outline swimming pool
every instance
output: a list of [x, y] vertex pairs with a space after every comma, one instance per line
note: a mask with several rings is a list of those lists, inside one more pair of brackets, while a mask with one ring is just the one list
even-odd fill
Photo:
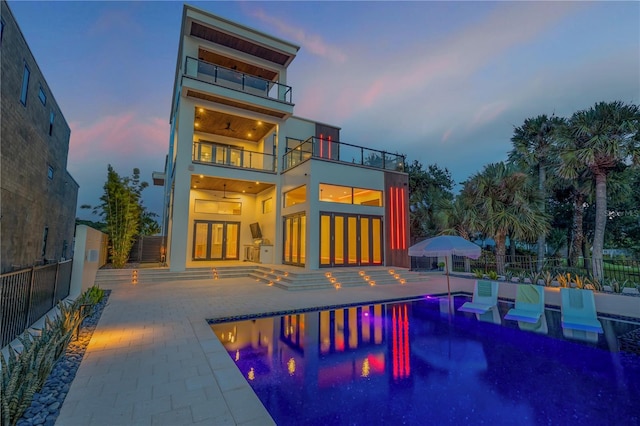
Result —
[[[500, 302], [497, 310], [485, 316], [459, 312], [448, 317], [446, 300], [427, 297], [419, 300], [357, 306], [213, 324], [213, 330], [278, 425], [323, 424], [503, 424], [526, 425], [553, 424], [639, 424], [640, 366], [639, 343], [634, 337], [640, 328], [640, 322], [601, 319], [605, 335], [576, 334], [564, 336], [558, 310], [548, 309], [536, 328], [502, 319], [512, 304]], [[470, 298], [458, 295], [453, 299], [456, 308]]]

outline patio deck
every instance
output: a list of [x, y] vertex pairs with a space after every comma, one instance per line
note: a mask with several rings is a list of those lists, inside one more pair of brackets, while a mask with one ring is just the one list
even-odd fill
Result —
[[171, 281], [146, 284], [116, 284], [102, 287], [112, 289], [111, 295], [66, 398], [57, 421], [56, 425], [179, 425], [183, 424], [248, 425], [262, 425], [274, 423], [207, 323], [206, 319], [245, 314], [256, 314], [321, 306], [391, 299], [446, 292], [446, 281], [442, 275], [431, 275], [422, 283], [409, 283], [405, 285], [350, 288], [291, 292], [261, 284], [250, 278], [234, 278], [215, 280]]

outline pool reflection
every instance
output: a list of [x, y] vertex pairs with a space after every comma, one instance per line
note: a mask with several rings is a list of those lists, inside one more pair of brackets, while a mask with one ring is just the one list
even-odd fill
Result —
[[[429, 423], [463, 423], [472, 416], [479, 422], [503, 424], [505, 418], [518, 418], [520, 425], [548, 423], [561, 424], [629, 417], [632, 405], [626, 396], [640, 391], [638, 383], [630, 379], [640, 374], [638, 355], [627, 354], [620, 357], [616, 338], [640, 326], [601, 319], [606, 332], [595, 342], [575, 336], [569, 341], [564, 339], [559, 312], [547, 310], [537, 325], [501, 320], [511, 306], [503, 303], [486, 316], [458, 312], [451, 318], [443, 314], [443, 302], [435, 298], [401, 303], [368, 305], [217, 324], [211, 326], [244, 376], [278, 424], [424, 424], [424, 412], [428, 409]], [[615, 408], [609, 418], [601, 408], [601, 401], [609, 401]], [[467, 300], [463, 297], [455, 297], [453, 311]], [[561, 400], [554, 398], [551, 410], [549, 395], [563, 395]], [[578, 404], [582, 409], [575, 415]]]

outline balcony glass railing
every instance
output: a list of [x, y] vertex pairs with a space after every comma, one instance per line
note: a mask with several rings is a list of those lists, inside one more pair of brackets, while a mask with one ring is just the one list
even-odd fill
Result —
[[283, 102], [292, 103], [292, 88], [289, 86], [258, 77], [243, 73], [201, 60], [196, 59], [191, 57], [187, 57], [185, 67], [186, 75], [201, 81], [249, 93], [263, 97], [278, 100]]
[[193, 146], [193, 161], [204, 163], [264, 171], [275, 172], [276, 168], [275, 155], [246, 150], [240, 148], [213, 143], [207, 142], [195, 142]]
[[322, 158], [346, 163], [366, 166], [388, 170], [401, 171], [405, 171], [405, 156], [400, 154], [395, 154], [341, 142], [314, 137], [309, 138], [287, 152], [283, 157], [283, 170], [286, 170], [310, 158]]

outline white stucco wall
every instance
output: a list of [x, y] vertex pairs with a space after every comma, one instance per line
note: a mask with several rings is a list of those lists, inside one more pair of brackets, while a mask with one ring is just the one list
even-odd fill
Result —
[[107, 235], [86, 225], [77, 225], [75, 235], [74, 254], [70, 290], [70, 297], [75, 298], [94, 284], [97, 271], [103, 265], [106, 258], [106, 247], [101, 243]]

